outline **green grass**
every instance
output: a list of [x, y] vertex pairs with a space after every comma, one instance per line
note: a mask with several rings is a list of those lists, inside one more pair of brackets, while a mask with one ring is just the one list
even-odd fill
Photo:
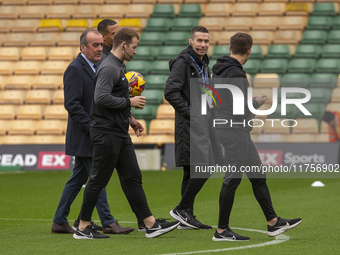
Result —
[[[142, 254], [157, 254], [180, 253], [222, 249], [260, 244], [274, 240], [263, 233], [240, 230], [234, 230], [251, 238], [250, 242], [215, 242], [211, 240], [216, 227], [212, 230], [176, 230], [168, 234], [155, 239], [145, 239], [145, 234], [135, 231], [127, 235], [111, 235], [111, 239], [103, 240], [74, 240], [71, 235], [51, 235], [50, 230], [53, 216], [63, 188], [70, 175], [71, 171], [44, 171], [0, 174], [0, 254]], [[339, 227], [340, 197], [339, 193], [340, 179], [321, 179], [327, 186], [323, 188], [311, 188], [312, 179], [267, 179], [275, 209], [279, 216], [288, 218], [302, 217], [303, 221], [299, 227], [285, 233], [290, 240], [274, 245], [237, 250], [206, 252], [200, 254], [287, 254], [339, 254], [340, 249], [339, 240]], [[181, 170], [161, 172], [143, 172], [143, 181], [150, 208], [156, 217], [169, 217], [169, 212], [179, 202], [180, 194]], [[248, 180], [244, 179], [237, 191], [236, 197], [231, 219], [231, 227], [252, 229], [266, 231], [266, 222], [261, 210], [254, 197]], [[218, 200], [222, 179], [210, 179], [198, 195], [195, 204], [195, 213], [202, 222], [216, 226], [218, 219]], [[124, 226], [130, 226], [137, 227], [136, 221], [121, 190], [116, 174], [114, 174], [108, 186], [108, 197], [111, 209], [115, 217]], [[82, 191], [72, 205], [69, 219], [71, 225], [78, 214], [81, 206], [82, 196]], [[92, 217], [97, 223], [99, 219], [96, 211]]]

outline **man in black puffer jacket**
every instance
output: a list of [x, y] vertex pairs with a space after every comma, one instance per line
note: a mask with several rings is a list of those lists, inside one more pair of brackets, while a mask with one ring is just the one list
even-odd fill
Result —
[[[246, 74], [242, 67], [247, 61], [250, 54], [253, 41], [250, 35], [243, 33], [237, 33], [230, 38], [230, 56], [225, 56], [218, 58], [217, 63], [213, 66], [214, 80], [214, 84], [225, 84], [234, 85], [243, 92], [244, 100], [237, 103], [244, 104], [244, 114], [238, 115], [234, 114], [234, 106], [233, 97], [230, 90], [226, 89], [216, 89], [221, 98], [223, 105], [217, 106], [215, 110], [217, 119], [226, 119], [229, 123], [221, 125], [216, 125], [218, 135], [225, 150], [225, 165], [234, 167], [235, 171], [225, 174], [220, 194], [219, 204], [220, 206], [218, 228], [213, 238], [213, 241], [249, 241], [248, 237], [242, 236], [235, 233], [229, 228], [229, 219], [232, 208], [236, 190], [241, 181], [243, 173], [241, 167], [254, 166], [262, 167], [262, 163], [254, 144], [250, 137], [252, 113], [249, 109], [247, 102], [247, 90], [249, 86]], [[269, 191], [266, 181], [266, 177], [265, 173], [257, 172], [246, 172], [247, 176], [252, 184], [254, 194], [267, 220], [269, 236], [276, 236], [300, 224], [301, 218], [291, 220], [283, 219], [277, 216], [273, 208]], [[253, 98], [253, 107], [258, 108], [268, 99], [265, 95]]]

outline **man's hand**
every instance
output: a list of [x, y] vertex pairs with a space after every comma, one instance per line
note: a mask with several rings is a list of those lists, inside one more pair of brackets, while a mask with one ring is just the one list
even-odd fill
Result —
[[130, 125], [134, 131], [137, 137], [141, 136], [141, 134], [144, 130], [144, 128], [132, 115], [130, 118]]
[[131, 97], [130, 100], [131, 103], [131, 107], [135, 107], [137, 109], [143, 109], [146, 103], [146, 98], [142, 96], [134, 96], [136, 97]]
[[266, 101], [269, 99], [265, 94], [260, 95], [262, 96], [258, 96], [254, 98], [255, 102], [256, 100], [261, 107], [265, 102]]

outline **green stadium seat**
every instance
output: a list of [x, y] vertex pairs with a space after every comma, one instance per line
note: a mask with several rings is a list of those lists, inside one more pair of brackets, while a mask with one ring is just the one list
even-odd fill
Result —
[[[131, 108], [131, 112], [133, 115], [135, 119], [143, 119], [147, 121], [154, 119], [156, 114], [158, 105], [156, 105], [148, 104], [144, 106], [144, 109], [136, 109], [133, 107]], [[144, 92], [142, 94], [144, 97]]]
[[145, 45], [159, 46], [163, 44], [164, 37], [164, 33], [158, 32], [143, 32], [140, 37], [139, 46], [147, 46]]
[[185, 49], [184, 47], [180, 46], [169, 46], [165, 47], [161, 47], [161, 48], [157, 57], [158, 60], [168, 60], [168, 61], [176, 57], [181, 51]]
[[169, 31], [171, 26], [171, 21], [172, 23], [173, 19], [165, 18], [149, 18], [148, 20], [145, 29], [143, 30], [148, 32], [152, 31], [165, 32]]
[[294, 105], [295, 111], [295, 117], [298, 118], [315, 118], [320, 120], [322, 117], [324, 113], [326, 108], [326, 104], [322, 103], [313, 103], [309, 102], [305, 104], [302, 105], [313, 115], [305, 115], [295, 106]]
[[198, 18], [202, 17], [201, 8], [199, 4], [182, 4], [180, 8], [180, 10], [178, 16], [181, 17], [194, 17]]
[[335, 17], [334, 16], [333, 22], [332, 29], [340, 29], [340, 15]]
[[267, 58], [277, 58], [275, 59], [282, 58], [287, 59], [291, 58], [290, 50], [288, 45], [269, 45], [267, 54]]
[[291, 105], [286, 105], [286, 115], [282, 115], [281, 112], [281, 105], [279, 102], [276, 109], [269, 117], [272, 118], [294, 118], [296, 113], [295, 107]]
[[[212, 69], [215, 64], [216, 64], [217, 60], [218, 59], [210, 59], [209, 64], [209, 68], [212, 74]], [[246, 61], [249, 62], [249, 61], [250, 60]]]
[[174, 18], [175, 16], [175, 10], [173, 5], [171, 4], [156, 4], [154, 7], [152, 15], [152, 17], [169, 18]]
[[264, 57], [263, 54], [262, 48], [261, 45], [253, 45], [251, 50], [250, 59], [262, 59]]
[[211, 58], [216, 59], [222, 56], [229, 55], [230, 53], [229, 49], [228, 47], [223, 45], [224, 46], [220, 45], [217, 45], [213, 48], [213, 52]]
[[321, 53], [321, 57], [324, 58], [336, 58], [340, 57], [340, 44], [325, 44], [322, 49]]
[[335, 88], [337, 84], [338, 75], [337, 74], [327, 73], [313, 73], [309, 82], [309, 86], [315, 88]]
[[152, 74], [154, 75], [149, 75], [145, 77], [146, 84], [146, 88], [149, 89], [157, 89], [164, 90], [167, 78], [168, 78], [168, 75], [160, 75]]
[[184, 17], [186, 18], [175, 18], [173, 21], [172, 31], [190, 31], [192, 28], [197, 26], [199, 20], [196, 18]]
[[332, 92], [332, 88], [310, 88], [307, 90], [309, 90], [311, 94], [311, 98], [309, 102], [314, 103], [322, 103], [326, 104], [330, 102]]
[[305, 44], [301, 44], [297, 46], [296, 49], [294, 57], [297, 58], [312, 58], [316, 59], [320, 57], [320, 55], [322, 47], [321, 45]]
[[296, 58], [298, 59], [293, 59], [289, 62], [288, 67], [288, 72], [291, 73], [311, 73], [313, 72], [315, 68], [316, 60], [308, 58], [306, 59], [300, 58]]
[[333, 17], [327, 16], [310, 16], [308, 20], [307, 29], [312, 30], [328, 30], [332, 27], [333, 21]]
[[336, 59], [332, 58], [334, 59], [319, 59], [317, 62], [315, 71], [319, 73], [332, 73], [339, 74], [340, 72], [340, 59]]
[[138, 46], [136, 50], [137, 50], [137, 54], [136, 55], [135, 54], [133, 59], [136, 60], [151, 60], [155, 59], [156, 54], [154, 54], [154, 48], [158, 48], [159, 47], [149, 46]]
[[327, 42], [327, 43], [334, 44], [340, 44], [340, 29], [338, 30], [332, 30], [328, 33]]
[[302, 39], [300, 43], [303, 44], [323, 44], [326, 42], [327, 38], [327, 31], [321, 30], [305, 30], [302, 35]]
[[186, 32], [178, 31], [174, 32], [169, 32], [165, 35], [165, 39], [163, 33], [162, 36], [164, 39], [165, 46], [166, 45], [173, 45], [186, 46], [188, 45], [188, 41], [190, 37], [190, 33]]
[[288, 64], [288, 60], [286, 59], [266, 59], [261, 62], [261, 67], [260, 69], [261, 73], [275, 73], [282, 74], [286, 72]]
[[157, 61], [153, 61], [152, 66], [150, 72], [152, 74], [160, 74], [169, 75], [170, 72], [169, 67], [169, 61], [167, 60], [159, 60]]
[[126, 69], [128, 72], [131, 71], [135, 71], [141, 73], [143, 76], [148, 74], [150, 70], [151, 66], [151, 62], [142, 60], [132, 60], [134, 61], [127, 62], [126, 65]]
[[243, 67], [246, 72], [247, 73], [251, 74], [255, 74], [259, 72], [261, 64], [261, 60], [255, 59], [249, 59], [244, 65]]
[[314, 3], [314, 6], [313, 11], [311, 15], [316, 16], [335, 16], [336, 14], [334, 5], [332, 2], [328, 2], [324, 3], [323, 1], [322, 3], [316, 2], [318, 3]]
[[142, 96], [146, 97], [146, 101], [148, 105], [150, 104], [154, 105], [158, 105], [161, 104], [164, 96], [164, 91], [163, 91], [156, 89], [145, 89], [142, 94]]
[[286, 73], [280, 77], [280, 86], [283, 87], [302, 87], [307, 88], [309, 84], [308, 82], [310, 77], [309, 74], [303, 73]]

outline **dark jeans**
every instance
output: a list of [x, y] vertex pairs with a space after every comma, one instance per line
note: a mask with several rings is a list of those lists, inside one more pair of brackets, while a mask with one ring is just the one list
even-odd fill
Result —
[[142, 176], [130, 137], [121, 137], [110, 134], [99, 133], [91, 130], [91, 138], [93, 145], [93, 167], [89, 181], [85, 189], [84, 194], [83, 202], [80, 215], [80, 220], [89, 221], [100, 192], [108, 184], [115, 167], [120, 177], [120, 181], [123, 182], [126, 196], [128, 197], [135, 207], [140, 218], [144, 219], [152, 215], [148, 206], [145, 194], [142, 185]]
[[[237, 170], [241, 170], [241, 166], [259, 166], [262, 164], [261, 160], [249, 133], [242, 130], [222, 129], [218, 130], [219, 136], [224, 147], [226, 160], [225, 161], [226, 166], [235, 166]], [[222, 186], [220, 194], [219, 203], [220, 208], [219, 215], [219, 220], [218, 227], [222, 229], [228, 228], [230, 216], [234, 200], [236, 190], [240, 183], [241, 182], [243, 173], [239, 171], [234, 173], [226, 173]], [[253, 192], [267, 220], [268, 221], [276, 217], [277, 217], [272, 205], [271, 199], [268, 187], [266, 183], [266, 175], [261, 173], [252, 173], [246, 173], [252, 185]]]
[[[65, 185], [54, 217], [53, 222], [60, 224], [64, 224], [68, 223], [67, 218], [69, 214], [71, 205], [81, 189], [83, 184], [86, 184], [91, 172], [92, 166], [92, 157], [75, 157], [75, 163], [71, 177]], [[103, 227], [110, 225], [116, 221], [112, 215], [111, 216], [109, 205], [107, 199], [106, 190], [105, 188], [101, 190], [98, 201], [96, 204], [96, 207]]]

